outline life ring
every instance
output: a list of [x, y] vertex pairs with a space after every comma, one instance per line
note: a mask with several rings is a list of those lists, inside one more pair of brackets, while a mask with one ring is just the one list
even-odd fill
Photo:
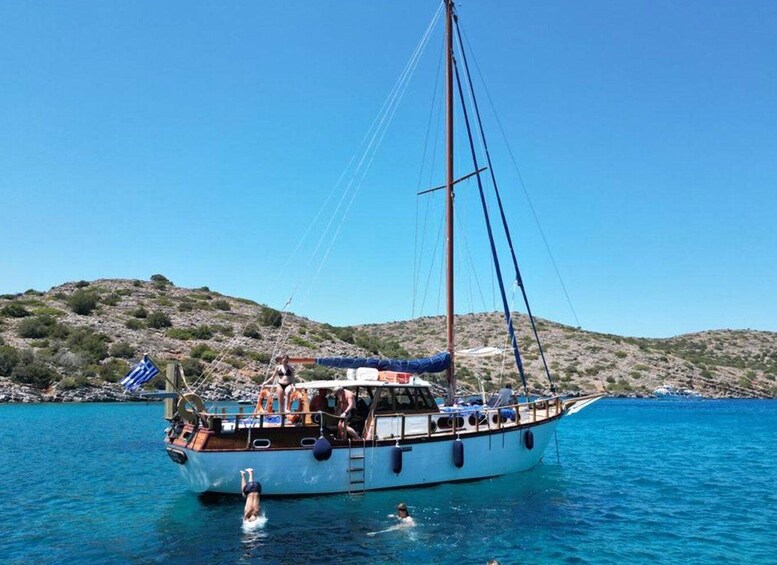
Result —
[[299, 391], [295, 389], [289, 396], [288, 401], [289, 411], [291, 412], [292, 408], [291, 408], [295, 400], [298, 401], [299, 408], [295, 414], [291, 414], [287, 416], [288, 420], [294, 423], [298, 422], [301, 418], [301, 413], [304, 412], [304, 395]]
[[255, 411], [256, 414], [269, 413], [273, 413], [273, 394], [271, 390], [265, 387], [259, 394]]
[[177, 405], [177, 412], [182, 419], [189, 423], [194, 424], [198, 421], [198, 414], [205, 412], [205, 408], [202, 399], [194, 393], [185, 393], [180, 398]]

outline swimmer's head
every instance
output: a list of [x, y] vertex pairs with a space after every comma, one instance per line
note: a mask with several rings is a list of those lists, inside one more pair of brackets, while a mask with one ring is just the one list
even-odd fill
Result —
[[402, 516], [403, 515], [408, 515], [408, 511], [407, 506], [405, 503], [399, 503], [396, 508], [397, 513], [401, 518]]

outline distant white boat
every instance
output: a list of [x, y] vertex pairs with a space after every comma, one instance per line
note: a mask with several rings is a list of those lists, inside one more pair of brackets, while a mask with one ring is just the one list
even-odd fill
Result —
[[664, 384], [654, 389], [653, 394], [655, 398], [667, 400], [698, 400], [703, 398], [702, 394], [691, 389], [678, 387], [671, 385]]

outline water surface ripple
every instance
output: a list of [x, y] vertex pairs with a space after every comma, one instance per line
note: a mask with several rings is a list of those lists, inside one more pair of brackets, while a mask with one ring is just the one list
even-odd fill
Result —
[[[0, 485], [0, 561], [15, 563], [93, 562], [226, 563], [262, 562], [273, 563], [337, 562], [350, 563], [483, 563], [491, 557], [506, 563], [777, 563], [777, 401], [664, 402], [640, 400], [604, 400], [561, 423], [558, 433], [559, 453], [551, 444], [544, 462], [529, 472], [480, 482], [368, 494], [362, 497], [337, 496], [265, 501], [267, 524], [259, 530], [245, 533], [241, 527], [242, 500], [234, 496], [207, 501], [185, 490], [160, 443], [165, 425], [160, 404], [0, 405], [5, 431], [0, 458], [4, 475]], [[413, 530], [364, 535], [392, 525], [387, 516], [399, 500], [407, 502], [419, 525]]]

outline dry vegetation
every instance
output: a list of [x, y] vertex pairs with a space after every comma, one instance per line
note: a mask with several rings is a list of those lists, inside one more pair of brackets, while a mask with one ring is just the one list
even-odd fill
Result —
[[[251, 397], [267, 373], [271, 357], [282, 351], [294, 356], [335, 355], [427, 356], [444, 349], [444, 323], [440, 317], [357, 327], [336, 327], [281, 312], [248, 300], [224, 296], [205, 287], [198, 289], [181, 289], [159, 274], [147, 281], [115, 280], [67, 283], [45, 292], [33, 291], [0, 297], [0, 401], [52, 400], [108, 400], [125, 398], [117, 381], [144, 352], [162, 366], [171, 359], [182, 362], [190, 379], [207, 374], [206, 396], [226, 398]], [[745, 397], [777, 395], [777, 333], [733, 330], [710, 331], [664, 339], [640, 339], [588, 332], [538, 319], [538, 328], [552, 376], [560, 392], [571, 394], [604, 390], [617, 395], [645, 396], [663, 382], [691, 387], [709, 396]], [[517, 373], [509, 355], [476, 360], [457, 358], [458, 376], [466, 388], [492, 390], [504, 382], [518, 383]], [[460, 315], [457, 322], [458, 348], [482, 346], [507, 347], [503, 319], [496, 313]], [[541, 394], [549, 389], [536, 342], [531, 338], [526, 317], [515, 317], [530, 390]], [[330, 378], [336, 373], [319, 367], [302, 367], [302, 378]], [[155, 379], [148, 387], [163, 387], [162, 379]], [[440, 381], [440, 375], [428, 377]]]

